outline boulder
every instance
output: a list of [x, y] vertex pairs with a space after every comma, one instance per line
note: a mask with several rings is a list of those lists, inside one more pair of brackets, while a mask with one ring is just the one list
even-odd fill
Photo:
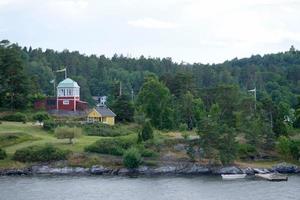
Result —
[[228, 167], [222, 167], [217, 169], [213, 171], [213, 174], [240, 174], [244, 172], [239, 168], [234, 166], [230, 166]]
[[186, 174], [207, 174], [211, 173], [211, 170], [209, 168], [196, 164], [194, 164], [186, 168], [185, 169], [180, 171], [181, 173]]
[[176, 172], [176, 167], [174, 166], [160, 166], [162, 167], [154, 168], [153, 173], [156, 174], [175, 174]]
[[246, 167], [248, 168], [242, 169], [243, 173], [244, 173], [248, 175], [254, 175], [255, 174], [254, 170], [250, 167]]
[[280, 173], [297, 173], [299, 171], [299, 167], [298, 167], [295, 165], [283, 162], [284, 163], [280, 163], [272, 167], [273, 170]]
[[92, 166], [90, 170], [90, 172], [91, 174], [96, 175], [109, 174], [112, 170], [108, 168], [106, 168], [102, 166]]
[[254, 173], [263, 174], [272, 172], [271, 171], [271, 170], [264, 168], [253, 168]]

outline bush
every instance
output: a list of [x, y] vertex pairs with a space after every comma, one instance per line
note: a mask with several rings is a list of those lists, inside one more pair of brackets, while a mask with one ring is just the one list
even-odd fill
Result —
[[65, 160], [70, 152], [69, 151], [65, 151], [55, 147], [49, 144], [44, 145], [46, 146], [33, 146], [20, 149], [16, 151], [13, 157], [13, 159], [21, 162], [44, 162], [60, 160]]
[[6, 158], [7, 156], [6, 152], [4, 152], [6, 151], [0, 148], [0, 160], [2, 160]]
[[25, 114], [18, 112], [16, 113], [4, 116], [2, 119], [2, 120], [7, 121], [21, 122], [25, 123], [27, 120], [27, 116]]
[[48, 131], [53, 131], [56, 127], [57, 126], [55, 122], [56, 121], [54, 121], [50, 119], [49, 120], [45, 120], [43, 124], [43, 128]]
[[50, 118], [49, 114], [46, 112], [39, 112], [33, 115], [33, 119], [37, 121], [42, 122], [46, 120], [49, 120]]
[[300, 141], [296, 141], [292, 140], [285, 136], [280, 136], [278, 140], [277, 147], [276, 145], [277, 150], [284, 160], [285, 159], [291, 159], [298, 160], [300, 157]]
[[117, 125], [113, 126], [112, 126], [105, 124], [97, 123], [99, 124], [88, 124], [84, 125], [84, 132], [88, 135], [95, 136], [112, 137], [128, 135], [133, 133], [133, 132], [126, 129]]
[[124, 166], [131, 169], [136, 168], [141, 164], [142, 160], [141, 155], [137, 149], [135, 148], [130, 148], [130, 149], [126, 151], [123, 157], [123, 162]]
[[257, 152], [256, 148], [252, 145], [248, 144], [239, 144], [238, 147], [238, 155], [240, 159], [252, 159], [252, 160], [257, 156]]
[[148, 139], [153, 139], [154, 135], [153, 137], [153, 129], [151, 125], [150, 121], [147, 121], [143, 127], [141, 135], [142, 140], [145, 141], [150, 140]]
[[90, 145], [85, 148], [85, 151], [90, 152], [106, 154], [117, 155], [124, 155], [122, 154], [126, 151], [125, 150], [136, 144], [136, 139], [132, 137], [127, 136], [125, 137], [105, 138], [103, 138]]
[[74, 128], [64, 126], [62, 127], [57, 127], [55, 130], [55, 134], [58, 139], [69, 139], [69, 143], [72, 144], [72, 139], [76, 138], [74, 137], [78, 137], [80, 136], [82, 131], [81, 132], [81, 128], [73, 127]]
[[188, 130], [188, 127], [186, 123], [180, 123], [179, 128], [180, 131], [183, 132]]

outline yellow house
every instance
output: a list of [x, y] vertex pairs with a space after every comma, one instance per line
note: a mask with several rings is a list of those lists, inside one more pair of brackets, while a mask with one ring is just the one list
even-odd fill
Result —
[[115, 124], [115, 118], [116, 114], [111, 111], [108, 107], [104, 106], [96, 106], [98, 107], [94, 108], [88, 113], [87, 118], [87, 122], [93, 123], [96, 122], [101, 122], [106, 124], [113, 125]]

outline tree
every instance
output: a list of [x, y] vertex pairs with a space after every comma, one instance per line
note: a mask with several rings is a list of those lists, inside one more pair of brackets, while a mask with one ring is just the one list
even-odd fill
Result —
[[80, 136], [82, 131], [81, 130], [80, 128], [74, 127], [69, 127], [63, 126], [61, 127], [57, 127], [55, 130], [55, 134], [58, 139], [69, 139], [69, 144], [72, 144], [73, 142], [72, 140], [75, 138]]
[[1, 81], [0, 90], [0, 106], [9, 108], [13, 109], [18, 108], [24, 108], [27, 103], [27, 96], [30, 91], [30, 82], [28, 78], [24, 72], [24, 63], [22, 59], [21, 51], [19, 47], [13, 44], [11, 44], [7, 41], [2, 41], [0, 44], [0, 83]]
[[150, 140], [148, 139], [153, 139], [154, 135], [153, 136], [153, 131], [150, 121], [148, 121], [150, 120], [146, 121], [142, 129], [141, 137], [143, 141]]
[[134, 111], [134, 106], [132, 102], [130, 101], [128, 96], [126, 95], [121, 95], [114, 101], [111, 107], [112, 109], [116, 114], [117, 115], [116, 118], [119, 122], [131, 122], [133, 121]]
[[141, 111], [145, 113], [146, 117], [150, 119], [153, 126], [159, 129], [169, 129], [173, 127], [172, 121], [173, 123], [172, 115], [173, 117], [173, 111], [171, 107], [171, 98], [169, 90], [155, 77], [151, 76], [152, 77], [147, 77], [145, 82], [142, 87], [138, 95], [137, 104]]
[[49, 114], [45, 112], [39, 112], [35, 114], [34, 113], [33, 119], [39, 122], [42, 122], [46, 120], [49, 120], [50, 118]]
[[125, 167], [132, 169], [136, 168], [140, 165], [142, 161], [141, 155], [138, 150], [139, 149], [133, 148], [131, 148], [127, 150], [124, 154], [123, 159], [123, 163]]
[[197, 120], [198, 122], [203, 115], [204, 111], [204, 106], [202, 101], [199, 97], [199, 99], [195, 99], [191, 92], [187, 92], [180, 100], [177, 107], [178, 107], [178, 115], [179, 115], [181, 119], [180, 120], [181, 122], [187, 124], [189, 130], [190, 130], [196, 127]]

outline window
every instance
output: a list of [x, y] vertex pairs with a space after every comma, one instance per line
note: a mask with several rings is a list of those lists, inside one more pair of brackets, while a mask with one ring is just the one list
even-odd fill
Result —
[[63, 105], [69, 105], [69, 100], [63, 100]]

